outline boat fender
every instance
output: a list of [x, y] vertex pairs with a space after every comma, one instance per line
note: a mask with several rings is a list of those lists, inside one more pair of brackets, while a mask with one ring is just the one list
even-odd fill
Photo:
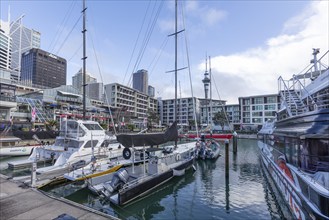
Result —
[[126, 159], [130, 159], [131, 155], [131, 150], [130, 149], [125, 147], [123, 150], [123, 158]]
[[181, 156], [182, 155], [178, 154], [176, 156], [176, 161], [177, 161], [181, 160]]

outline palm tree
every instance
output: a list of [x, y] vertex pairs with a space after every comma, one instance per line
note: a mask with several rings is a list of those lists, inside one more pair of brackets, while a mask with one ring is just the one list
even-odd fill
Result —
[[57, 120], [48, 120], [46, 124], [49, 126], [51, 130], [55, 130], [58, 124]]
[[219, 124], [221, 127], [223, 132], [224, 130], [225, 122], [226, 124], [227, 120], [226, 113], [222, 110], [218, 112], [214, 115], [213, 120], [213, 121], [215, 124]]

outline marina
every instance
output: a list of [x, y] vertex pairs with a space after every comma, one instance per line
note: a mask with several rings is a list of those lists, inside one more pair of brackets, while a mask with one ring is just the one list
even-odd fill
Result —
[[[196, 171], [187, 172], [184, 176], [176, 177], [170, 181], [155, 189], [147, 196], [127, 206], [121, 207], [112, 204], [104, 198], [96, 196], [84, 187], [78, 184], [71, 186], [67, 185], [45, 188], [43, 190], [53, 196], [64, 198], [121, 219], [235, 219], [278, 219], [283, 218], [290, 219], [292, 218], [289, 210], [286, 206], [283, 199], [277, 191], [276, 193], [271, 177], [267, 178], [264, 172], [256, 140], [250, 139], [238, 139], [238, 152], [234, 156], [231, 145], [229, 153], [230, 157], [229, 174], [229, 179], [225, 179], [225, 159], [221, 157], [214, 161], [210, 160], [199, 160], [195, 163]], [[225, 151], [222, 146], [221, 151]]]
[[[185, 27], [184, 5], [177, 0], [168, 3], [175, 16], [173, 26], [166, 38], [173, 38], [174, 46], [170, 52], [165, 52], [173, 58], [165, 61], [174, 65], [174, 69], [165, 73], [174, 73], [166, 91], [173, 99], [162, 99], [159, 93], [156, 98], [154, 87], [148, 84], [148, 71], [144, 69], [137, 70], [137, 62], [126, 86], [117, 83], [103, 84], [87, 73], [86, 35], [90, 24], [86, 25], [87, 6], [84, 0], [78, 11], [74, 9], [68, 14], [80, 11], [81, 15], [75, 24], [82, 23], [82, 67], [72, 79], [72, 85], [65, 85], [67, 64], [65, 59], [37, 48], [32, 48], [18, 55], [21, 66], [14, 71], [22, 71], [17, 75], [1, 70], [0, 171], [0, 217], [6, 219], [44, 219], [65, 220], [88, 219], [250, 219], [270, 219], [329, 220], [329, 52], [314, 47], [310, 64], [289, 79], [280, 76], [277, 81], [278, 93], [238, 98], [239, 104], [226, 105], [227, 101], [220, 98], [215, 77], [219, 76], [222, 84], [229, 71], [218, 69], [219, 56], [213, 59], [206, 54], [203, 80], [197, 79], [204, 85], [193, 86], [188, 46], [182, 51], [180, 42], [188, 43]], [[35, 83], [46, 84], [42, 88], [24, 92], [12, 84], [16, 79], [31, 86]], [[41, 72], [28, 69], [41, 64], [48, 67], [43, 70], [53, 75], [51, 80], [33, 80]], [[143, 18], [156, 24], [164, 3], [159, 4], [150, 1], [147, 11], [153, 3], [153, 10], [157, 10], [155, 17]], [[178, 71], [188, 70], [188, 79], [186, 75], [183, 83], [190, 84], [190, 92], [185, 88], [183, 99], [181, 88]], [[239, 79], [236, 73], [231, 93], [240, 86]], [[194, 97], [194, 88], [200, 94], [204, 91], [204, 98]], [[180, 53], [186, 53], [188, 67], [181, 66], [185, 61]], [[218, 100], [213, 95], [214, 88], [217, 92]], [[14, 28], [16, 21], [7, 28]], [[269, 42], [271, 46], [281, 43]], [[33, 58], [33, 63], [26, 61]], [[276, 87], [275, 81], [270, 85]]]

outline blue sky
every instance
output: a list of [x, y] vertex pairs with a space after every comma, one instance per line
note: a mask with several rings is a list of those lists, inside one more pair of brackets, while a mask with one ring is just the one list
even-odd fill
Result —
[[[299, 72], [308, 65], [311, 58], [312, 48], [320, 48], [322, 53], [328, 50], [328, 35], [329, 1], [179, 1], [179, 29], [185, 28], [185, 32], [178, 36], [178, 68], [187, 66], [187, 53], [189, 58], [194, 96], [204, 97], [202, 80], [205, 69], [205, 56], [211, 56], [213, 79], [213, 98], [227, 100], [229, 104], [238, 104], [238, 97], [277, 93], [277, 79], [281, 74], [286, 79]], [[94, 1], [87, 1], [87, 71], [105, 84], [116, 82], [129, 86], [129, 78], [132, 72], [139, 69], [147, 69], [149, 73], [149, 84], [155, 87], [157, 95], [166, 98], [174, 98], [174, 73], [165, 73], [174, 69], [174, 37], [166, 37], [174, 31], [174, 1], [117, 1]], [[66, 59], [68, 63], [67, 84], [71, 84], [72, 76], [82, 67], [82, 23], [81, 16], [82, 1], [34, 1], [0, 0], [1, 19], [7, 21], [9, 4], [12, 21], [24, 13], [23, 25], [41, 32], [41, 49], [51, 52]], [[183, 98], [191, 95], [188, 70], [179, 71], [180, 94]], [[142, 44], [147, 32], [147, 25], [154, 26], [146, 45]], [[159, 8], [159, 14], [155, 21], [155, 14]], [[142, 59], [138, 59], [139, 52], [143, 54]], [[144, 46], [146, 51], [140, 52]], [[186, 54], [186, 44], [188, 49]]]

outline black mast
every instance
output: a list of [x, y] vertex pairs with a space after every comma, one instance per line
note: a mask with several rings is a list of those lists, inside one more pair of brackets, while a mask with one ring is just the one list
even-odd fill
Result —
[[82, 9], [83, 17], [83, 31], [82, 29], [83, 37], [83, 58], [82, 56], [83, 64], [82, 72], [83, 76], [83, 120], [87, 119], [86, 118], [86, 58], [87, 60], [86, 53], [86, 23], [86, 13], [85, 0], [83, 0], [83, 11]]

